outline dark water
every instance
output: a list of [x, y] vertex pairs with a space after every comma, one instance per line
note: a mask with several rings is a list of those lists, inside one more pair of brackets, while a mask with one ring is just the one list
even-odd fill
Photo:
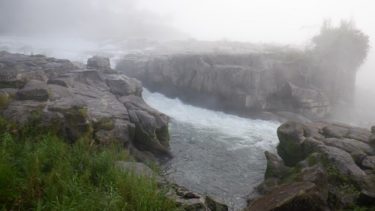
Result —
[[153, 107], [167, 114], [172, 118], [170, 126], [171, 140], [171, 148], [174, 158], [164, 166], [165, 172], [169, 179], [192, 190], [203, 194], [207, 194], [228, 204], [234, 210], [238, 210], [244, 207], [246, 204], [247, 195], [254, 190], [252, 189], [263, 180], [266, 164], [264, 153], [265, 150], [274, 151], [277, 143], [276, 130], [280, 123], [242, 118], [236, 116], [187, 105], [176, 99], [171, 99], [157, 93], [150, 93], [146, 90], [144, 94], [145, 100]]

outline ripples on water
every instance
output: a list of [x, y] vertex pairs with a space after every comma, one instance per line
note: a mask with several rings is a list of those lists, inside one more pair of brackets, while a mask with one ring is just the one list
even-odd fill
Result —
[[184, 104], [179, 99], [170, 99], [159, 93], [151, 93], [145, 90], [143, 95], [147, 103], [158, 110], [168, 115], [172, 118], [170, 126], [171, 142], [170, 140], [171, 148], [174, 158], [164, 166], [165, 172], [171, 180], [190, 189], [201, 193], [210, 195], [223, 201], [236, 210], [245, 206], [246, 202], [246, 197], [263, 179], [266, 166], [266, 161], [264, 155], [264, 150], [275, 152], [275, 147], [278, 142], [276, 130], [280, 123], [267, 121], [242, 118], [237, 116], [196, 107]]

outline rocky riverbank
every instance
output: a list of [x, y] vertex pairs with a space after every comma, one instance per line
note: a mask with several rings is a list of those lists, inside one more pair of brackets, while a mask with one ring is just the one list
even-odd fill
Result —
[[[34, 124], [43, 127], [48, 131], [55, 133], [69, 142], [73, 143], [80, 139], [85, 139], [104, 147], [113, 143], [123, 146], [138, 161], [159, 161], [172, 156], [169, 150], [169, 134], [168, 127], [169, 117], [152, 108], [143, 101], [142, 94], [142, 86], [139, 81], [111, 69], [109, 59], [101, 57], [91, 57], [86, 64], [75, 64], [67, 60], [51, 58], [41, 55], [35, 55], [29, 56], [21, 54], [14, 54], [2, 51], [0, 55], [0, 114], [8, 121], [21, 127]], [[216, 211], [228, 210], [227, 206], [217, 202], [210, 197], [192, 192], [183, 187], [170, 183], [164, 178], [159, 176], [143, 163], [124, 162], [120, 161], [117, 166], [124, 171], [133, 171], [140, 176], [156, 178], [161, 189], [168, 189], [166, 196], [175, 202], [177, 206], [185, 210], [205, 210]]]
[[0, 52], [0, 74], [1, 114], [7, 119], [16, 123], [23, 124], [33, 118], [39, 118], [43, 125], [56, 129], [59, 134], [72, 142], [84, 136], [89, 137], [101, 144], [108, 144], [112, 142], [121, 142], [138, 160], [152, 159], [169, 156], [168, 145], [168, 117], [148, 106], [142, 99], [142, 87], [140, 82], [114, 71], [110, 67], [109, 59], [94, 57], [88, 60], [87, 66], [80, 67], [67, 60], [63, 60], [37, 55], [30, 56]]
[[374, 147], [375, 130], [373, 126], [371, 130], [353, 127], [341, 124], [333, 124], [321, 122], [305, 124], [294, 122], [287, 122], [280, 126], [277, 132], [280, 142], [277, 148], [278, 156], [269, 152], [265, 153], [267, 160], [267, 169], [265, 175], [265, 180], [258, 188], [258, 192], [264, 196], [249, 201], [248, 210], [260, 211], [265, 210], [343, 210], [374, 210], [375, 194], [375, 152]]

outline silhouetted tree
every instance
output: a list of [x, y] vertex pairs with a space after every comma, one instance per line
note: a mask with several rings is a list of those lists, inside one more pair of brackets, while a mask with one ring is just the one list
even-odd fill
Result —
[[325, 21], [322, 27], [319, 35], [315, 36], [312, 40], [315, 45], [314, 51], [318, 57], [319, 57], [323, 60], [325, 60], [329, 63], [334, 64], [340, 66], [337, 68], [349, 69], [355, 72], [363, 62], [367, 55], [369, 47], [369, 37], [361, 31], [356, 28], [353, 22], [347, 21], [341, 21], [340, 27], [333, 27], [329, 21]]
[[318, 86], [325, 90], [330, 94], [330, 98], [332, 102], [352, 101], [355, 88], [356, 72], [365, 59], [369, 49], [369, 37], [355, 27], [352, 21], [342, 21], [338, 27], [332, 26], [329, 21], [325, 21], [322, 27], [319, 35], [315, 36], [312, 40], [314, 47], [312, 50], [313, 58], [315, 64], [320, 71], [317, 75]]

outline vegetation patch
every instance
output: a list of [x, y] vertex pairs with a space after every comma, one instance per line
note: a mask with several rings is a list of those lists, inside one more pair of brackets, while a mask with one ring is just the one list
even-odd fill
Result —
[[0, 210], [7, 210], [127, 210], [132, 211], [136, 210], [153, 211], [175, 210], [175, 204], [164, 196], [164, 192], [158, 188], [154, 178], [140, 177], [131, 172], [123, 172], [115, 167], [115, 161], [130, 159], [126, 151], [121, 146], [113, 145], [105, 147], [100, 147], [96, 145], [91, 145], [87, 139], [80, 139], [73, 144], [69, 144], [54, 134], [44, 132], [39, 128], [34, 128], [30, 125], [19, 128], [0, 118]]

